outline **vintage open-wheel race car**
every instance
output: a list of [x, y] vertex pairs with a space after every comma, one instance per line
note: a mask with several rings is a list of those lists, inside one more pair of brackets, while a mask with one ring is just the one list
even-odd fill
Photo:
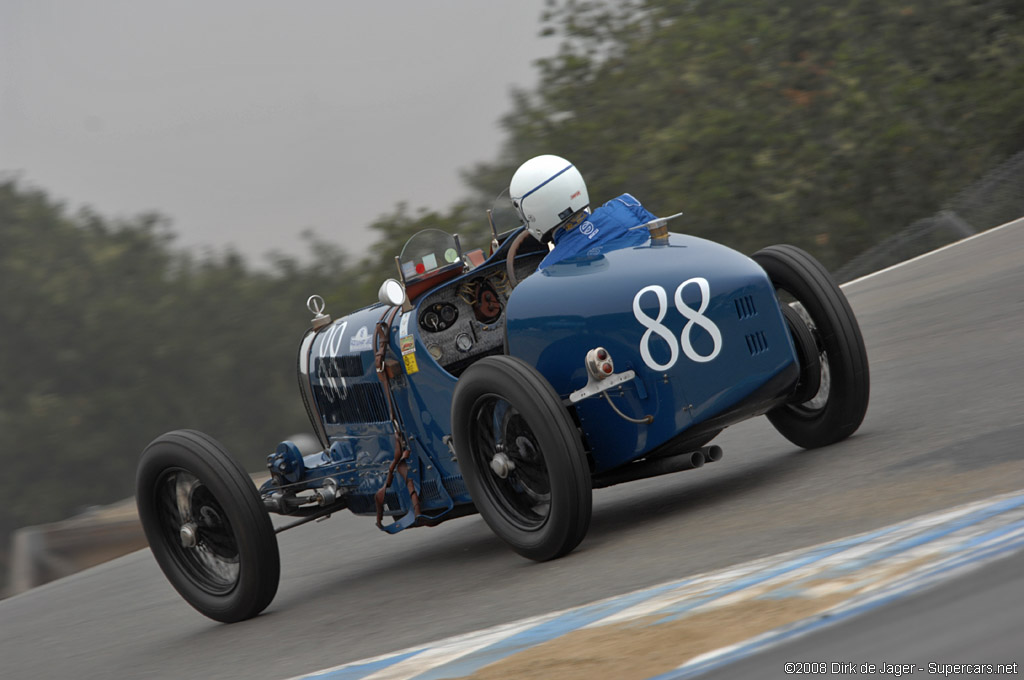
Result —
[[[791, 443], [811, 449], [847, 438], [862, 423], [869, 399], [869, 371], [863, 338], [849, 304], [826, 270], [805, 251], [786, 245], [768, 247], [749, 257], [713, 241], [669, 232], [665, 220], [655, 220], [641, 243], [614, 241], [537, 271], [548, 250], [521, 227], [493, 237], [490, 254], [462, 252], [458, 237], [432, 229], [413, 235], [396, 261], [400, 276], [381, 285], [380, 302], [333, 321], [316, 295], [308, 301], [314, 320], [299, 344], [299, 387], [321, 450], [304, 455], [292, 441], [282, 442], [268, 460], [270, 479], [257, 490], [250, 477], [213, 438], [199, 432], [179, 429], [156, 438], [143, 452], [137, 474], [137, 500], [142, 524], [159, 566], [188, 603], [216, 621], [234, 622], [258, 615], [277, 593], [280, 563], [275, 532], [343, 510], [376, 517], [378, 527], [390, 533], [479, 512], [492, 530], [517, 553], [542, 562], [571, 552], [588, 533], [594, 488], [691, 468], [719, 459], [723, 452], [710, 441], [728, 425], [764, 414]], [[295, 516], [296, 521], [275, 530], [267, 513]]]

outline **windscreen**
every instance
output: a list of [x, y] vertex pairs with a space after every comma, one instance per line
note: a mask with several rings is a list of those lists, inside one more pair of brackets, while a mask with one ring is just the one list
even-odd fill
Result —
[[428, 229], [419, 232], [409, 239], [404, 247], [400, 256], [400, 265], [405, 282], [413, 282], [456, 266], [462, 267], [461, 258], [456, 241], [452, 235], [437, 229]]

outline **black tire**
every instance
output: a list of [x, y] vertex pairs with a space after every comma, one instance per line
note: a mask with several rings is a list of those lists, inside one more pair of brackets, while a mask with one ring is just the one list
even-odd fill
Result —
[[807, 324], [819, 352], [821, 376], [820, 387], [813, 397], [804, 401], [805, 394], [797, 399], [800, 403], [785, 403], [766, 415], [775, 428], [788, 440], [804, 448], [814, 448], [828, 445], [846, 438], [856, 431], [862, 422], [868, 406], [870, 388], [869, 369], [865, 345], [858, 323], [846, 298], [825, 268], [805, 251], [791, 245], [776, 245], [758, 251], [752, 257], [767, 273], [782, 304], [797, 303], [792, 305]]
[[176, 430], [163, 435], [149, 444], [142, 454], [136, 478], [137, 503], [141, 522], [154, 556], [171, 584], [191, 606], [211, 619], [231, 623], [254, 617], [267, 607], [276, 594], [280, 571], [279, 551], [273, 527], [250, 477], [213, 438], [193, 430]]
[[[592, 510], [592, 487], [589, 469], [579, 435], [571, 417], [548, 382], [533, 367], [514, 357], [501, 355], [483, 358], [465, 370], [455, 388], [452, 407], [452, 425], [454, 444], [460, 468], [477, 509], [493, 531], [520, 555], [540, 562], [568, 554], [582, 541], [589, 527]], [[495, 464], [496, 452], [505, 456]]]

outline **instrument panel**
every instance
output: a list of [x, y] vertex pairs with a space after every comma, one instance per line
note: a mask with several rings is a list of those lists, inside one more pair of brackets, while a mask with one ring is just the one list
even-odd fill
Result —
[[[422, 339], [431, 357], [453, 375], [458, 375], [470, 364], [486, 355], [504, 352], [505, 339], [503, 312], [512, 289], [505, 271], [505, 262], [476, 270], [469, 277], [431, 292], [422, 303], [417, 322], [422, 334]], [[516, 259], [517, 276], [520, 280], [534, 271], [544, 253]]]
[[427, 332], [437, 332], [445, 330], [452, 326], [457, 320], [459, 316], [459, 312], [455, 305], [449, 302], [436, 302], [426, 307], [421, 313], [419, 324], [422, 329]]

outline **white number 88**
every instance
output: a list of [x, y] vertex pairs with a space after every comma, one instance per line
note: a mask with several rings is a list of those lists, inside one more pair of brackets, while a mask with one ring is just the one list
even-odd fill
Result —
[[[688, 320], [681, 332], [679, 345], [670, 330], [661, 323], [667, 312], [667, 294], [664, 288], [658, 285], [645, 286], [634, 296], [633, 303], [634, 317], [647, 329], [640, 340], [640, 351], [643, 361], [652, 369], [662, 371], [670, 368], [678, 361], [679, 346], [689, 360], [701, 363], [712, 361], [720, 353], [722, 346], [722, 334], [713, 321], [704, 315], [710, 303], [710, 291], [709, 282], [701, 277], [694, 277], [683, 282], [676, 289], [673, 297], [676, 309]], [[712, 352], [706, 355], [699, 354], [692, 345], [691, 336], [694, 325], [699, 326], [709, 334], [713, 342]], [[659, 363], [651, 356], [650, 343], [653, 335], [658, 335], [668, 346], [671, 355], [666, 363]], [[698, 310], [691, 309], [682, 299], [682, 293], [686, 286], [692, 284], [697, 284], [701, 294]], [[651, 318], [640, 308], [640, 300], [647, 292], [653, 292], [658, 300], [657, 318]]]

